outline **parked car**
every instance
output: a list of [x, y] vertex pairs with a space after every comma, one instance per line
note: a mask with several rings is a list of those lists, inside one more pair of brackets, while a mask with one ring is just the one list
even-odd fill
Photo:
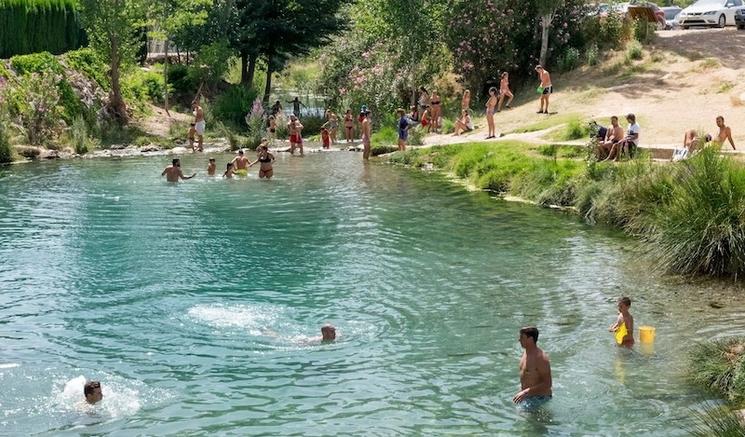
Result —
[[[626, 5], [624, 13], [630, 14], [632, 18], [640, 17], [651, 18], [653, 15], [658, 28], [663, 29], [666, 27], [665, 14], [660, 7], [653, 3], [647, 2], [630, 3]], [[645, 12], [644, 9], [648, 9], [649, 13]]]
[[665, 7], [661, 8], [665, 15], [665, 29], [668, 30], [678, 27], [678, 23], [677, 20], [678, 16], [682, 10], [682, 8], [675, 6]]
[[737, 29], [741, 30], [745, 30], [745, 8], [740, 8], [735, 16], [735, 23], [737, 27]]
[[736, 14], [743, 6], [742, 0], [700, 0], [681, 11], [678, 21], [680, 26], [684, 29], [694, 26], [707, 26], [711, 27], [715, 26], [721, 28], [727, 25], [736, 25], [735, 18]]

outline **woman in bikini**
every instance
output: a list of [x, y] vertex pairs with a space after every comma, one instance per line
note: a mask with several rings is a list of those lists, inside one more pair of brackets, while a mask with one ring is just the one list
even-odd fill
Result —
[[354, 120], [351, 108], [347, 110], [344, 117], [345, 137], [347, 143], [353, 143]]
[[471, 95], [470, 90], [466, 89], [464, 92], [462, 99], [461, 108], [463, 110], [471, 109], [470, 108]]
[[257, 149], [257, 160], [250, 164], [252, 166], [258, 162], [260, 164], [259, 177], [260, 179], [264, 178], [269, 179], [273, 176], [273, 166], [272, 164], [275, 159], [274, 155], [269, 152], [268, 143], [268, 139], [262, 139], [261, 143]]
[[504, 101], [505, 97], [509, 97], [506, 106], [507, 109], [511, 109], [511, 103], [514, 97], [509, 87], [509, 76], [507, 72], [503, 72], [501, 75], [500, 84], [499, 102], [497, 112], [501, 111]]
[[486, 103], [486, 116], [488, 127], [488, 134], [487, 139], [495, 138], [495, 126], [494, 115], [498, 100], [497, 94], [497, 90], [494, 86], [489, 89], [489, 98]]
[[441, 102], [440, 97], [436, 90], [433, 90], [432, 93], [430, 103], [431, 106], [430, 117], [432, 128], [433, 131], [437, 132], [440, 127], [441, 107]]

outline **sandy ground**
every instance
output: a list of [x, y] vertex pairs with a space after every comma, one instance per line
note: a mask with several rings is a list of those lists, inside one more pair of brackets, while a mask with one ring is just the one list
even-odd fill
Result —
[[[661, 31], [654, 42], [647, 47], [643, 59], [629, 66], [623, 64], [623, 52], [609, 53], [598, 67], [585, 67], [564, 75], [553, 74], [555, 92], [551, 99], [551, 116], [536, 114], [539, 97], [524, 90], [516, 98], [517, 105], [511, 111], [504, 111], [496, 115], [497, 132], [507, 133], [523, 126], [563, 114], [576, 113], [584, 119], [601, 118], [617, 115], [623, 120], [623, 114], [636, 113], [642, 129], [641, 140], [644, 145], [659, 147], [670, 147], [682, 144], [684, 132], [688, 129], [696, 129], [716, 133], [715, 116], [722, 115], [733, 131], [733, 137], [738, 148], [745, 149], [745, 31], [728, 28], [717, 29]], [[433, 135], [426, 139], [427, 144], [455, 143], [484, 139], [486, 122], [478, 119], [479, 128], [473, 133], [460, 137]], [[504, 137], [542, 142], [541, 134], [509, 135]]]

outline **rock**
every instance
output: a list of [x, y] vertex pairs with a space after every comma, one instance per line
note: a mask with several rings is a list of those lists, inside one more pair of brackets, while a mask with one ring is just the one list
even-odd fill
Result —
[[724, 308], [724, 305], [718, 302], [714, 301], [710, 301], [709, 304], [709, 306], [713, 308], [718, 309]]
[[157, 152], [161, 150], [160, 147], [150, 144], [152, 145], [150, 145], [140, 148], [140, 152], [144, 153], [151, 152]]
[[36, 159], [40, 155], [42, 150], [38, 147], [26, 146], [16, 146], [15, 148], [18, 154], [26, 158], [32, 159]]
[[40, 159], [49, 159], [47, 160], [55, 159], [59, 159], [60, 155], [58, 151], [56, 150], [45, 150], [40, 153], [39, 158]]
[[121, 144], [114, 144], [110, 146], [109, 149], [114, 150], [121, 150], [126, 148], [128, 146]]

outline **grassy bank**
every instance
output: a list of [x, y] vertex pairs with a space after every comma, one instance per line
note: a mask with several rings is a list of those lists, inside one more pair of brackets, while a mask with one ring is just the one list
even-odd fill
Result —
[[659, 164], [643, 158], [620, 164], [600, 163], [579, 158], [561, 158], [573, 155], [562, 148], [530, 145], [517, 142], [500, 142], [451, 145], [396, 153], [389, 158], [390, 162], [418, 167], [433, 166], [438, 169], [452, 174], [476, 188], [519, 197], [544, 205], [557, 205], [572, 208], [589, 223], [602, 223], [617, 227], [638, 238], [658, 268], [673, 273], [737, 278], [745, 269], [745, 168], [708, 148], [690, 160], [674, 164]]

